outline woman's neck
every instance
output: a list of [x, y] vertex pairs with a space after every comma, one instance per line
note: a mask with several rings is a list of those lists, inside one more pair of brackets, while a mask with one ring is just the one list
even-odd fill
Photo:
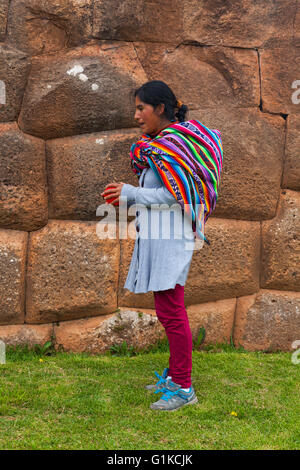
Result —
[[152, 134], [149, 135], [152, 137], [154, 137], [160, 133], [161, 131], [170, 126], [176, 122], [178, 121], [173, 122], [169, 121], [169, 122], [161, 127], [160, 128], [159, 130]]

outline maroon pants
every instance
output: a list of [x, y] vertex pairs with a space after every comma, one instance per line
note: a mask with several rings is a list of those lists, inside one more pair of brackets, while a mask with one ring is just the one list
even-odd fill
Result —
[[182, 388], [187, 388], [191, 386], [192, 356], [192, 348], [193, 344], [191, 331], [184, 302], [184, 286], [176, 284], [175, 288], [161, 291], [154, 291], [154, 298], [157, 317], [164, 327], [168, 338], [170, 351], [169, 366], [169, 376], [172, 376], [172, 381], [181, 385]]

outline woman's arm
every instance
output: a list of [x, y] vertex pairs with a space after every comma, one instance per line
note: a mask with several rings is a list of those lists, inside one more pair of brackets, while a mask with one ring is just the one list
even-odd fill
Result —
[[142, 204], [148, 207], [152, 204], [165, 204], [172, 205], [177, 202], [176, 198], [167, 190], [165, 186], [157, 188], [152, 188], [136, 187], [129, 184], [124, 184], [122, 188], [120, 198], [127, 196], [127, 205], [138, 204]]

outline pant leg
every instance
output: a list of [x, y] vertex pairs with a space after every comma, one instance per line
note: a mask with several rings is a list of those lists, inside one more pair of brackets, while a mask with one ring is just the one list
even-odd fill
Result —
[[184, 302], [184, 286], [176, 284], [175, 288], [161, 291], [154, 291], [154, 298], [157, 317], [164, 327], [168, 338], [170, 351], [169, 368], [169, 374], [174, 382], [180, 384], [182, 388], [187, 388], [191, 386], [192, 356], [192, 335]]

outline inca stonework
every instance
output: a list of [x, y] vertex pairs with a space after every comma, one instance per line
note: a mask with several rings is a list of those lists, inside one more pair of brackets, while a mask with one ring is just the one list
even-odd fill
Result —
[[[150, 79], [165, 80], [189, 109], [188, 118], [199, 120], [209, 127], [221, 130], [224, 149], [224, 163], [216, 209], [206, 225], [206, 234], [212, 244], [194, 252], [185, 292], [185, 300], [193, 335], [203, 326], [206, 332], [204, 344], [231, 341], [250, 350], [292, 350], [292, 343], [300, 338], [300, 4], [295, 0], [222, 2], [218, 0], [186, 0], [168, 2], [140, 0], [1, 0], [0, 5], [0, 337], [6, 344], [42, 344], [51, 339], [57, 349], [102, 353], [113, 344], [125, 342], [136, 347], [146, 347], [165, 334], [156, 317], [152, 293], [134, 294], [123, 288], [134, 244], [134, 238], [99, 239], [96, 227], [102, 216], [95, 212], [104, 201], [100, 194], [110, 181], [123, 181], [138, 186], [138, 180], [130, 168], [129, 149], [140, 133], [134, 121], [134, 89]], [[134, 217], [128, 216], [128, 225]]]

